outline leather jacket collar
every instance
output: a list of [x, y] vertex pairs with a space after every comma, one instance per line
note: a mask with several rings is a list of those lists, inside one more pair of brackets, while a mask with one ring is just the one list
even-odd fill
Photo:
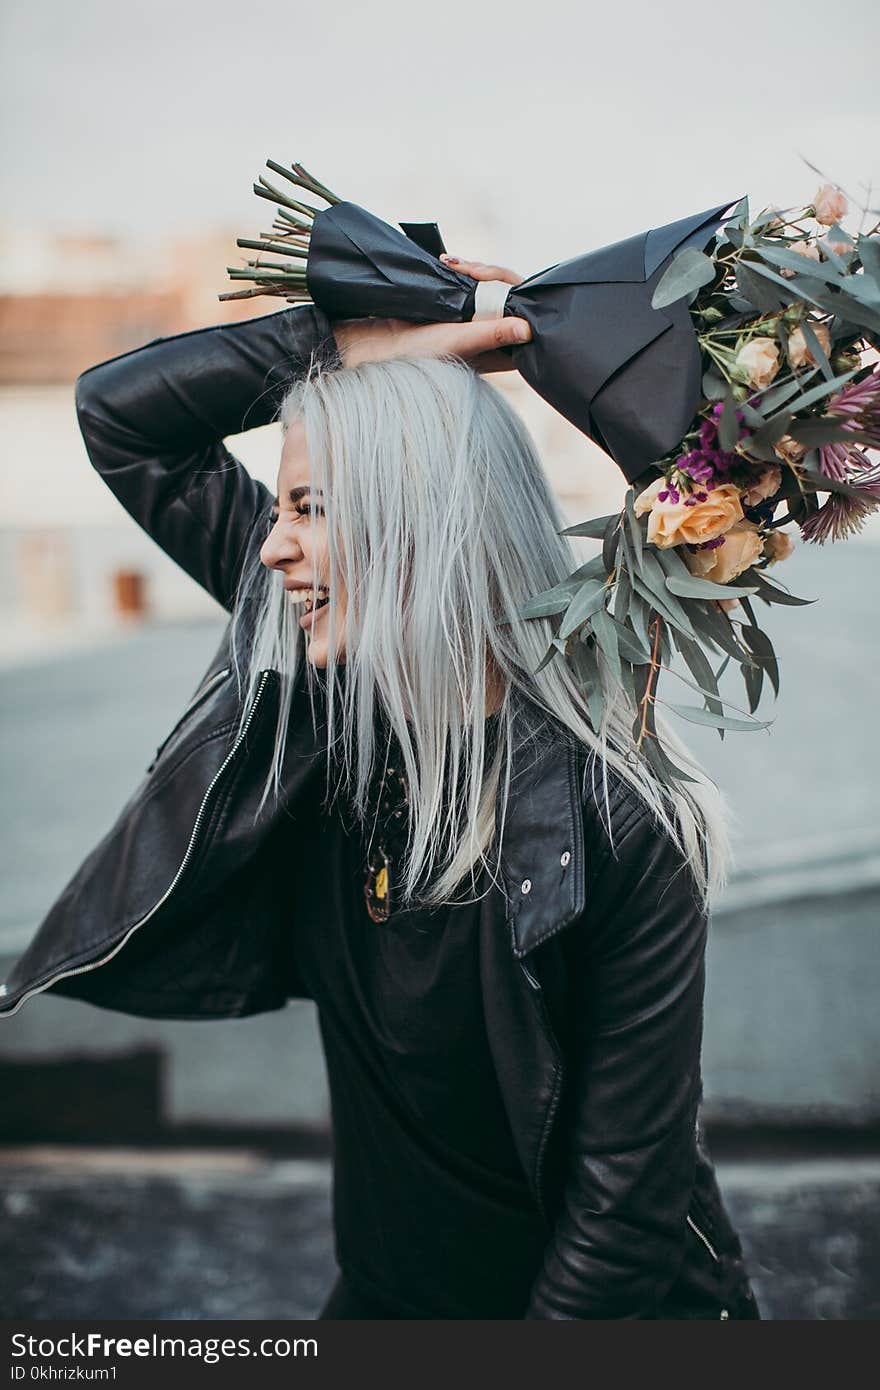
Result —
[[513, 954], [521, 959], [581, 915], [585, 905], [585, 851], [579, 751], [572, 734], [554, 719], [546, 718], [531, 702], [514, 695], [513, 752], [510, 789], [500, 868], [505, 888]]

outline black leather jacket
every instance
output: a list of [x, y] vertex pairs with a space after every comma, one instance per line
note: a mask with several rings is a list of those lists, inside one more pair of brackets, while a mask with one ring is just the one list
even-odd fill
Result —
[[[584, 751], [562, 727], [520, 698], [516, 701], [516, 749], [492, 931], [480, 946], [486, 963], [485, 1022], [518, 1152], [548, 1226], [548, 1243], [525, 1316], [543, 1319], [758, 1317], [737, 1237], [725, 1210], [699, 1129], [706, 918], [695, 901], [687, 868], [626, 786], [613, 780], [611, 806], [617, 857], [612, 854], [594, 797], [581, 798]], [[229, 1018], [273, 1010], [307, 994], [289, 949], [290, 884], [280, 893], [277, 850], [321, 769], [321, 710], [316, 740], [304, 677], [295, 694], [281, 803], [257, 809], [272, 738], [278, 677], [267, 669], [246, 731], [234, 738], [239, 706], [226, 628], [223, 640], [191, 700], [115, 822], [72, 877], [0, 990], [0, 1016], [15, 1013], [25, 999], [44, 990], [132, 1014], [173, 1019]], [[272, 420], [285, 386], [317, 350], [337, 362], [329, 322], [307, 306], [158, 340], [85, 371], [76, 384], [77, 414], [92, 463], [134, 519], [229, 611], [243, 562], [266, 534], [271, 495], [223, 446], [224, 437]]]

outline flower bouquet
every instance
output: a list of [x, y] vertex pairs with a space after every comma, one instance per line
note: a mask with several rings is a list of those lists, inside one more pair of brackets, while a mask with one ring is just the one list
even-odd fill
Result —
[[[614, 458], [630, 484], [622, 511], [567, 528], [564, 534], [601, 539], [601, 552], [551, 589], [531, 597], [514, 615], [516, 620], [549, 619], [553, 636], [539, 668], [561, 654], [583, 686], [596, 730], [604, 720], [603, 667], [616, 673], [632, 699], [634, 755], [643, 754], [662, 781], [694, 781], [667, 755], [653, 715], [658, 701], [689, 721], [737, 731], [768, 727], [754, 716], [766, 677], [778, 695], [779, 673], [772, 643], [757, 621], [752, 603], [804, 605], [767, 572], [795, 548], [786, 524], [796, 525], [805, 541], [821, 544], [856, 533], [880, 502], [880, 416], [880, 223], [853, 236], [840, 225], [849, 205], [837, 187], [824, 183], [809, 206], [751, 216], [744, 197], [539, 271], [516, 286], [497, 286], [491, 313], [524, 316], [533, 328], [532, 342], [511, 350], [514, 366], [541, 395]], [[277, 205], [272, 230], [237, 244], [259, 254], [228, 274], [251, 285], [219, 296], [279, 295], [293, 303], [316, 302], [331, 319], [376, 315], [416, 321], [467, 321], [485, 311], [487, 289], [438, 259], [445, 246], [436, 223], [390, 225], [334, 194], [296, 162], [290, 168], [269, 160], [268, 167], [296, 188], [296, 196], [261, 177], [253, 191]], [[674, 674], [701, 696], [701, 704], [673, 704], [657, 697], [660, 672]], [[740, 709], [719, 692], [719, 679], [732, 659], [744, 678], [748, 710]], [[678, 650], [693, 680], [670, 667]], [[328, 203], [324, 210], [301, 198], [303, 193]]]
[[[876, 366], [880, 331], [880, 239], [877, 226], [853, 237], [839, 225], [848, 203], [837, 189], [826, 183], [806, 208], [763, 212], [751, 222], [745, 198], [709, 253], [688, 247], [672, 260], [653, 292], [654, 308], [686, 299], [703, 359], [702, 396], [689, 431], [655, 466], [650, 484], [628, 490], [622, 512], [574, 526], [565, 533], [602, 539], [602, 553], [554, 589], [537, 596], [521, 609], [522, 616], [559, 614], [561, 620], [545, 660], [564, 651], [589, 695], [592, 721], [599, 727], [603, 700], [598, 661], [607, 661], [625, 681], [638, 712], [632, 731], [636, 743], [663, 779], [691, 780], [664, 751], [653, 721], [658, 681], [676, 647], [689, 670], [702, 704], [662, 703], [687, 720], [725, 731], [768, 727], [754, 716], [766, 676], [778, 696], [780, 675], [772, 643], [759, 624], [751, 601], [794, 606], [807, 603], [767, 576], [770, 569], [792, 553], [796, 544], [784, 525], [795, 523], [804, 541], [821, 544], [859, 532], [867, 516], [880, 506], [880, 460], [869, 451], [880, 449], [880, 368]], [[748, 705], [739, 718], [727, 715], [717, 682], [732, 658], [741, 668]], [[811, 217], [823, 234], [804, 225]], [[724, 656], [717, 671], [712, 656]]]

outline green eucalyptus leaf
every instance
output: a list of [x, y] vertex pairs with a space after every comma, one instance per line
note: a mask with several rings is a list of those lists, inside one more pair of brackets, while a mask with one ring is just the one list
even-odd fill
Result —
[[585, 691], [590, 715], [590, 721], [595, 733], [599, 731], [604, 711], [604, 697], [595, 646], [579, 638], [573, 647], [573, 652], [578, 649], [578, 676]]
[[609, 519], [604, 532], [601, 558], [602, 564], [606, 574], [610, 574], [615, 565], [620, 541], [620, 523], [622, 519], [619, 515]]
[[750, 262], [739, 261], [736, 268], [736, 283], [738, 288], [758, 311], [773, 313], [788, 302], [780, 293], [759, 276], [753, 273]]
[[531, 598], [515, 612], [518, 619], [526, 619], [549, 616], [566, 611], [571, 601], [571, 593], [566, 584], [560, 584]]
[[[832, 442], [862, 443], [872, 447], [873, 438], [871, 434], [854, 429], [841, 417], [825, 416], [817, 419], [799, 420], [791, 426], [789, 432], [795, 439], [811, 448], [820, 448]], [[833, 490], [826, 487], [818, 490]]]
[[650, 306], [655, 310], [666, 307], [712, 281], [715, 277], [715, 266], [713, 260], [703, 252], [694, 247], [687, 247], [676, 255], [660, 279], [654, 290]]
[[731, 623], [727, 614], [715, 607], [713, 603], [702, 601], [694, 601], [693, 608], [694, 624], [698, 628], [703, 641], [711, 640], [719, 647], [739, 662], [752, 660], [750, 654], [737, 640]]
[[563, 535], [587, 537], [599, 539], [604, 535], [606, 527], [609, 522], [617, 519], [618, 513], [591, 519], [562, 530], [559, 534]]
[[823, 286], [814, 289], [809, 296], [803, 295], [804, 299], [809, 297], [816, 306], [826, 311], [838, 315], [846, 323], [868, 329], [875, 333], [880, 331], [880, 304], [876, 304], [874, 288], [866, 283], [860, 286], [859, 277], [849, 277], [845, 283], [847, 287], [835, 294]]
[[614, 617], [619, 621], [625, 623], [629, 614], [633, 594], [632, 587], [628, 572], [624, 568], [619, 571], [618, 576], [613, 585], [613, 594], [612, 609]]
[[[651, 612], [657, 615], [678, 630], [683, 630], [688, 635], [696, 637], [690, 623], [682, 624], [678, 617], [666, 603], [665, 598], [656, 593], [644, 583], [639, 576], [632, 575], [631, 580], [635, 591], [643, 600]], [[670, 602], [676, 602], [674, 596], [670, 595]], [[654, 621], [649, 618], [649, 622]]]
[[557, 653], [557, 648], [552, 642], [538, 666], [535, 670], [534, 674], [537, 674], [547, 666]]
[[843, 495], [856, 496], [862, 496], [860, 490], [852, 484], [831, 478], [826, 475], [807, 468], [802, 463], [799, 467], [799, 475], [803, 480], [812, 484], [817, 491], [830, 492], [837, 492]]
[[707, 370], [702, 376], [702, 393], [707, 400], [716, 401], [724, 399], [727, 391], [727, 383], [712, 370]]
[[757, 241], [755, 247], [764, 261], [779, 268], [794, 270], [798, 274], [807, 274], [813, 278], [838, 287], [843, 279], [837, 271], [822, 263], [814, 261], [794, 251], [779, 247], [764, 241]]
[[728, 390], [718, 424], [718, 438], [722, 449], [729, 453], [733, 451], [738, 439], [740, 426], [736, 416], [737, 402], [731, 390]]
[[761, 666], [743, 666], [741, 668], [746, 689], [750, 712], [754, 713], [759, 704], [762, 689], [764, 672]]
[[817, 601], [799, 598], [769, 582], [761, 573], [753, 568], [744, 571], [744, 576], [748, 577], [750, 583], [754, 583], [758, 591], [758, 597], [769, 603], [776, 603], [788, 606], [804, 606]]
[[829, 360], [829, 356], [810, 325], [808, 318], [801, 318], [801, 331], [813, 361], [817, 361], [826, 381], [834, 381], [834, 370]]
[[[862, 368], [858, 367], [838, 376], [821, 382], [793, 400], [789, 400], [786, 405], [786, 412], [791, 415], [804, 410], [836, 391], [854, 376]], [[769, 424], [777, 417], [770, 417]], [[811, 421], [799, 423], [814, 423]]]
[[[787, 380], [783, 380], [769, 389], [762, 397], [761, 410], [765, 419], [769, 419], [773, 412], [801, 390], [806, 381], [815, 376], [819, 370], [817, 366], [813, 366], [798, 376]], [[786, 347], [787, 337], [783, 331], [783, 351]]]
[[770, 638], [755, 623], [751, 625], [743, 625], [741, 629], [742, 638], [769, 677], [777, 698], [779, 694], [779, 672], [777, 658]]
[[871, 278], [880, 289], [880, 236], [866, 237], [860, 233], [857, 240], [856, 248], [865, 274]]
[[596, 611], [604, 607], [606, 588], [605, 581], [593, 579], [586, 582], [572, 600], [560, 625], [559, 634], [561, 638], [567, 637], [591, 618]]
[[780, 440], [787, 432], [793, 418], [792, 411], [784, 409], [764, 422], [749, 442], [749, 450], [766, 450], [772, 453], [772, 446]]
[[631, 625], [638, 638], [650, 650], [649, 624], [651, 615], [651, 606], [639, 593], [632, 589], [632, 584], [629, 606], [629, 616]]
[[789, 280], [778, 275], [767, 266], [757, 261], [749, 261], [749, 268], [756, 274], [776, 285], [785, 292], [784, 303], [795, 303], [802, 300], [812, 303], [816, 307], [822, 308], [825, 306], [814, 295], [814, 291], [822, 290], [821, 282], [803, 272]]
[[667, 576], [666, 585], [671, 592], [681, 597], [716, 599], [727, 598], [739, 598], [755, 592], [755, 588], [738, 587], [732, 584], [719, 584], [690, 574], [687, 578]]
[[642, 665], [651, 662], [651, 653], [650, 648], [643, 644], [635, 632], [609, 614], [607, 615], [616, 632], [619, 652], [622, 659], [632, 665]]
[[607, 613], [603, 607], [592, 614], [590, 622], [594, 636], [615, 677], [619, 682], [621, 674], [620, 656], [616, 631], [614, 621]]
[[769, 727], [774, 721], [749, 720], [737, 719], [719, 715], [702, 707], [683, 705], [666, 701], [659, 701], [690, 722], [703, 725], [740, 731], [750, 731]]
[[630, 538], [633, 555], [636, 564], [640, 564], [643, 551], [643, 539], [639, 521], [634, 512], [634, 505], [635, 489], [631, 487], [627, 491], [625, 497], [625, 507], [626, 521]]
[[695, 637], [688, 614], [675, 595], [670, 593], [666, 586], [666, 575], [652, 550], [646, 547], [642, 556], [641, 572], [639, 576], [643, 583], [649, 590], [660, 612], [670, 614], [672, 622], [689, 636]]
[[664, 750], [658, 737], [654, 735], [645, 739], [642, 748], [644, 756], [660, 779], [667, 785], [671, 787], [672, 783], [679, 782], [696, 783], [698, 779], [692, 777], [671, 760]]

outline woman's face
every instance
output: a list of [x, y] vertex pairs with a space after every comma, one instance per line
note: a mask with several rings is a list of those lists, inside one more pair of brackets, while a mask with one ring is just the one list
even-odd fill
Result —
[[[304, 619], [307, 657], [315, 667], [326, 667], [329, 659], [328, 638], [328, 604], [305, 616], [304, 591], [312, 592], [312, 569], [316, 571], [318, 583], [326, 586], [317, 597], [327, 593], [330, 582], [330, 560], [322, 492], [312, 491], [310, 463], [306, 446], [304, 424], [299, 420], [288, 427], [281, 456], [272, 528], [260, 551], [261, 561], [267, 568], [280, 571], [284, 576], [284, 584], [297, 617]], [[333, 595], [336, 611], [336, 659], [343, 662], [345, 651], [344, 633], [347, 597], [342, 581], [338, 578]]]

